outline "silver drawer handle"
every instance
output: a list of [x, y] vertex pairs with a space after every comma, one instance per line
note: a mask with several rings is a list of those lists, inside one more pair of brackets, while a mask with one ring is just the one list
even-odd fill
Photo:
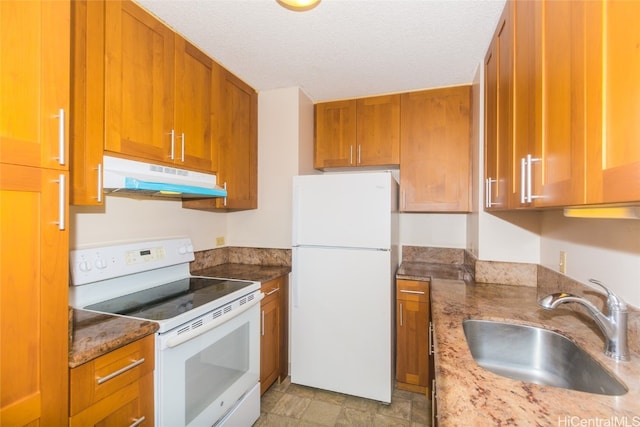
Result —
[[274, 289], [273, 289], [267, 293], [266, 294], [265, 296], [268, 296], [280, 290], [278, 289], [280, 288], [276, 288]]
[[145, 362], [145, 358], [141, 358], [132, 362], [132, 363], [106, 376], [98, 378], [97, 382], [99, 385], [104, 383], [109, 380]]
[[425, 293], [424, 291], [420, 291], [404, 290], [400, 290], [401, 293], [413, 294], [424, 295]]
[[137, 419], [134, 419], [134, 422], [128, 427], [135, 427], [139, 425], [143, 422], [145, 421], [146, 417], [144, 416], [141, 417]]

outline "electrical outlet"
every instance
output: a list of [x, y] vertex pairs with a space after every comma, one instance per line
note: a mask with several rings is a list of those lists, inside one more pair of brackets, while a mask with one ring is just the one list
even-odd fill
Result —
[[218, 236], [220, 237], [216, 237], [216, 246], [223, 246], [225, 244], [225, 240], [224, 236]]
[[566, 274], [567, 257], [567, 253], [564, 251], [560, 251], [559, 268], [559, 272], [565, 274]]

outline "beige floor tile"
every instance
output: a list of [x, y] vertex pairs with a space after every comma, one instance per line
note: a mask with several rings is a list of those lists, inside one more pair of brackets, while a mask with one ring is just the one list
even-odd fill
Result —
[[408, 399], [398, 398], [392, 399], [391, 404], [384, 406], [380, 406], [378, 412], [379, 414], [408, 421], [412, 420], [411, 419], [411, 404], [410, 395]]
[[336, 422], [335, 426], [346, 427], [371, 427], [374, 423], [375, 411], [371, 411], [359, 409], [348, 407], [343, 407], [341, 412]]
[[323, 426], [334, 426], [342, 408], [340, 405], [325, 402], [317, 400], [312, 400], [302, 416], [303, 421], [313, 422]]
[[271, 413], [297, 419], [300, 419], [311, 402], [311, 399], [294, 395], [287, 393], [285, 393], [278, 401], [275, 405]]
[[384, 415], [382, 414], [376, 414], [373, 426], [376, 427], [410, 427], [410, 421], [402, 419]]

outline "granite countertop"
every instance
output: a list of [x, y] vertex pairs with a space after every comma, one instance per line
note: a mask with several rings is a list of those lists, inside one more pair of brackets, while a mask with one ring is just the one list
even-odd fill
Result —
[[206, 268], [192, 272], [193, 275], [199, 275], [204, 276], [225, 278], [243, 280], [249, 280], [263, 283], [288, 274], [292, 269], [287, 266], [274, 266], [250, 264], [227, 263], [211, 267]]
[[155, 322], [129, 318], [122, 316], [97, 313], [85, 310], [70, 308], [70, 328], [69, 367], [74, 368], [118, 348], [158, 331], [159, 325]]
[[[635, 346], [630, 350], [631, 360], [627, 362], [617, 362], [603, 355], [604, 340], [594, 321], [585, 314], [564, 307], [549, 312], [538, 307], [536, 288], [491, 284], [467, 284], [459, 280], [434, 279], [431, 284], [432, 314], [434, 326], [435, 364], [438, 420], [440, 426], [522, 425], [527, 426], [576, 425], [640, 425], [640, 354]], [[624, 396], [605, 396], [522, 382], [502, 377], [482, 368], [475, 363], [467, 346], [461, 322], [469, 318], [503, 321], [547, 328], [562, 334], [573, 340], [602, 365], [617, 376], [630, 389]]]

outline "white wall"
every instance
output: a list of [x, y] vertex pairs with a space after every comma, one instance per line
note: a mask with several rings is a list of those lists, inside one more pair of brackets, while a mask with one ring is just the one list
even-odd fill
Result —
[[216, 237], [226, 237], [227, 223], [225, 214], [187, 209], [183, 209], [180, 201], [163, 199], [138, 199], [116, 196], [106, 196], [105, 208], [81, 207], [70, 207], [70, 249], [118, 242], [176, 237], [191, 237], [195, 250], [215, 248]]
[[597, 279], [609, 286], [629, 304], [640, 307], [640, 220], [565, 218], [560, 210], [543, 212], [541, 251], [541, 264], [558, 271], [560, 251], [567, 252], [566, 275], [585, 283], [591, 278]]
[[228, 213], [228, 245], [235, 246], [281, 248], [291, 248], [292, 177], [298, 174], [300, 161], [312, 161], [313, 127], [313, 104], [297, 87], [260, 92], [258, 100], [258, 209], [247, 211]]

